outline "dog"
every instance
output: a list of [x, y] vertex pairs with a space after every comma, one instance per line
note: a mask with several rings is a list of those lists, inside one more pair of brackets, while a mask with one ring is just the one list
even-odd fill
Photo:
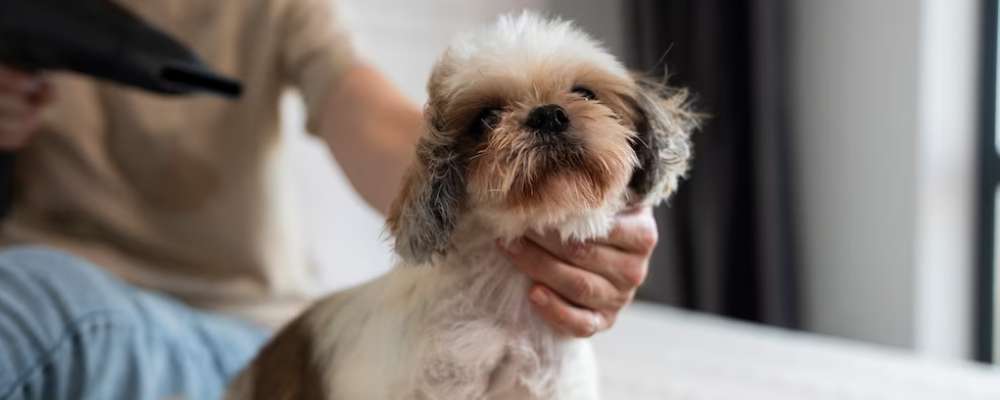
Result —
[[691, 151], [689, 136], [699, 117], [688, 109], [685, 92], [634, 78], [617, 59], [570, 22], [526, 13], [501, 17], [492, 27], [462, 36], [447, 49], [433, 69], [428, 86], [429, 98], [425, 111], [427, 131], [419, 140], [414, 161], [386, 222], [401, 264], [373, 282], [325, 297], [278, 333], [229, 388], [229, 399], [307, 399], [311, 400], [446, 399], [530, 400], [535, 399], [598, 399], [597, 370], [588, 340], [560, 336], [534, 313], [526, 296], [531, 283], [498, 248], [497, 242], [510, 242], [530, 231], [557, 230], [564, 241], [583, 241], [608, 235], [616, 213], [635, 204], [656, 204], [670, 195], [687, 169]]

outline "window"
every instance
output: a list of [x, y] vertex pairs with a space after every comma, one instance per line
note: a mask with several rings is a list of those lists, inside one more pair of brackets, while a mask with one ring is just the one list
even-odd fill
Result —
[[998, 296], [1000, 284], [998, 279], [1000, 268], [1000, 220], [1000, 139], [1000, 117], [998, 95], [1000, 82], [997, 78], [998, 64], [998, 47], [1000, 32], [997, 22], [998, 6], [999, 0], [985, 0], [984, 4], [983, 39], [983, 80], [981, 132], [979, 146], [979, 208], [978, 251], [977, 308], [976, 319], [977, 323], [976, 358], [982, 361], [993, 362], [1000, 360], [1000, 300]]

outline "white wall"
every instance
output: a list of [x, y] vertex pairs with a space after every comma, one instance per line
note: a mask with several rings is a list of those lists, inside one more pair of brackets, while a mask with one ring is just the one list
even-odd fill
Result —
[[624, 60], [626, 48], [626, 13], [625, 0], [547, 0], [546, 10], [553, 15], [572, 20], [594, 37], [602, 42], [611, 53]]
[[916, 349], [926, 354], [947, 357], [963, 357], [969, 354], [969, 283], [971, 279], [972, 181], [975, 96], [976, 1], [972, 0], [851, 0], [829, 1], [812, 0], [793, 3], [791, 37], [793, 84], [791, 111], [796, 143], [796, 170], [804, 264], [802, 287], [806, 328], [820, 332]]
[[808, 329], [902, 346], [912, 345], [913, 256], [915, 135], [917, 127], [917, 102], [919, 15], [911, 0], [794, 1], [792, 47], [794, 55], [792, 109], [796, 143], [797, 185], [801, 207], [798, 211], [804, 231], [804, 323]]

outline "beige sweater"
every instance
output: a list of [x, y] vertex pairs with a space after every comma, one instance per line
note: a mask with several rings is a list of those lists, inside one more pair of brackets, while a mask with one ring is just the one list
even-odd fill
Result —
[[164, 97], [72, 75], [52, 75], [57, 99], [45, 115], [44, 129], [17, 157], [15, 208], [2, 227], [5, 243], [32, 243], [56, 247], [84, 257], [136, 285], [170, 294], [196, 307], [235, 314], [274, 327], [295, 315], [310, 299], [311, 272], [291, 226], [288, 193], [278, 190], [279, 96], [290, 85], [302, 92], [309, 110], [308, 129], [314, 133], [328, 94], [354, 59], [350, 42], [331, 9], [331, 0], [183, 0], [169, 1], [123, 0], [124, 5], [193, 48], [211, 66], [244, 82], [244, 95], [236, 102], [208, 96]]

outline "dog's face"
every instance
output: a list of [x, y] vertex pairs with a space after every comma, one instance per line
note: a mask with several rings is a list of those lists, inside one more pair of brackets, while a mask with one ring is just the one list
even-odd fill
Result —
[[418, 144], [417, 159], [391, 212], [388, 225], [396, 238], [396, 251], [407, 260], [418, 264], [447, 249], [452, 231], [460, 218], [473, 210], [498, 224], [547, 225], [620, 201], [655, 202], [671, 194], [689, 158], [688, 131], [694, 127], [694, 117], [683, 108], [683, 95], [671, 96], [662, 88], [635, 81], [621, 64], [585, 34], [566, 22], [545, 20], [529, 13], [516, 17], [503, 17], [494, 28], [461, 39], [444, 54], [431, 75], [426, 112], [428, 131]]

